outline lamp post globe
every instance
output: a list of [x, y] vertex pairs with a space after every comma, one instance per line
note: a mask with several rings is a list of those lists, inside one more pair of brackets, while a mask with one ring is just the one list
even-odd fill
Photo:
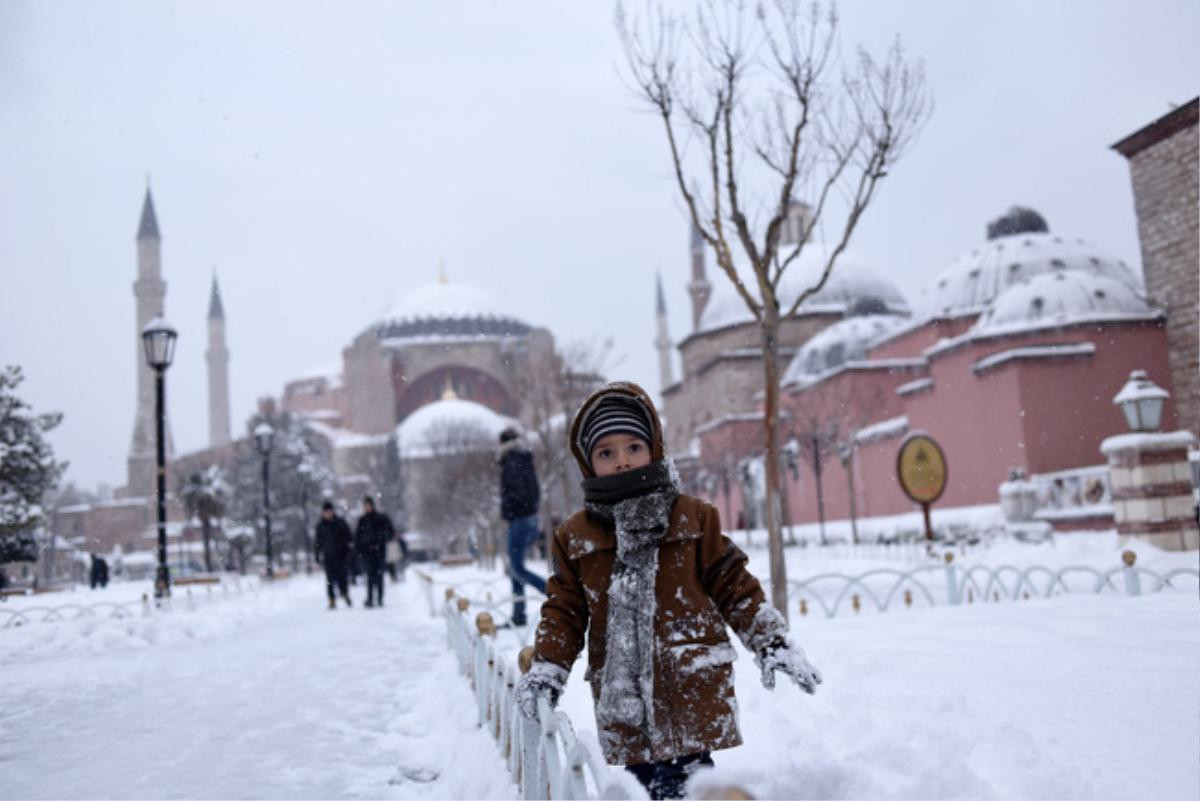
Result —
[[1126, 383], [1113, 399], [1113, 403], [1120, 407], [1132, 432], [1153, 432], [1160, 430], [1163, 407], [1170, 394], [1164, 389], [1154, 384], [1143, 370], [1134, 370]]
[[173, 360], [177, 335], [176, 330], [160, 316], [154, 318], [144, 326], [141, 333], [145, 357], [148, 364], [155, 372], [156, 416], [157, 558], [158, 562], [155, 583], [155, 598], [160, 599], [170, 596], [170, 579], [166, 548], [166, 477], [165, 454], [165, 372]]

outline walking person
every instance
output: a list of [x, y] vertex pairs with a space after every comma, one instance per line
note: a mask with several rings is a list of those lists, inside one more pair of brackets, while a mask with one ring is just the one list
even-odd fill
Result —
[[524, 585], [528, 583], [544, 594], [546, 590], [546, 580], [528, 570], [524, 563], [526, 551], [539, 535], [537, 514], [540, 498], [540, 489], [533, 461], [533, 455], [516, 430], [510, 427], [505, 429], [500, 435], [499, 462], [500, 466], [500, 496], [501, 516], [508, 523], [507, 550], [514, 600], [513, 605], [512, 626], [523, 626], [527, 623], [524, 596]]
[[653, 799], [682, 798], [691, 775], [713, 764], [711, 752], [741, 745], [731, 664], [737, 657], [726, 630], [731, 627], [754, 658], [763, 686], [773, 691], [778, 671], [811, 695], [823, 679], [789, 638], [785, 620], [766, 598], [760, 584], [747, 568], [747, 557], [723, 532], [716, 507], [681, 492], [674, 468], [664, 454], [661, 422], [649, 396], [637, 385], [621, 382], [602, 387], [584, 402], [571, 425], [570, 446], [582, 472], [585, 506], [557, 529], [551, 541], [553, 572], [537, 630], [532, 667], [519, 681], [514, 694], [524, 717], [537, 720], [540, 699], [556, 704], [575, 660], [587, 643], [587, 663], [601, 748], [607, 763], [627, 766]]
[[367, 580], [367, 594], [366, 607], [383, 606], [384, 581], [383, 576], [385, 568], [387, 545], [395, 536], [394, 528], [390, 519], [385, 513], [376, 511], [374, 500], [369, 495], [363, 498], [363, 515], [358, 519], [355, 535], [355, 550], [361, 557]]
[[336, 609], [336, 593], [341, 595], [348, 607], [352, 605], [348, 590], [348, 573], [353, 553], [353, 539], [349, 526], [343, 518], [335, 514], [333, 504], [327, 500], [322, 507], [322, 516], [316, 527], [315, 550], [315, 558], [318, 564], [324, 566], [329, 609]]

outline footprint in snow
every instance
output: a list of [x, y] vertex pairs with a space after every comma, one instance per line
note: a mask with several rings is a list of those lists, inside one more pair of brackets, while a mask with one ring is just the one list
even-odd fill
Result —
[[403, 784], [409, 781], [420, 783], [429, 783], [438, 779], [439, 775], [437, 771], [430, 768], [417, 768], [400, 766], [398, 769], [398, 774], [389, 780], [388, 784], [392, 786]]

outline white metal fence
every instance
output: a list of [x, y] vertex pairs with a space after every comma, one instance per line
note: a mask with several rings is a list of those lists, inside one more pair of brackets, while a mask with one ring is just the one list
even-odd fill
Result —
[[928, 565], [910, 570], [882, 568], [855, 575], [827, 573], [788, 583], [789, 601], [797, 605], [801, 616], [818, 609], [828, 617], [848, 612], [887, 611], [902, 603], [907, 608], [915, 606], [955, 606], [964, 604], [1048, 598], [1066, 594], [1111, 593], [1133, 596], [1165, 590], [1200, 590], [1200, 569], [1180, 568], [1161, 573], [1137, 566], [1135, 554], [1128, 550], [1123, 556], [1123, 564], [1108, 570], [1099, 570], [1086, 566], [1069, 566], [1056, 569], [1044, 566], [1018, 567], [1012, 565], [963, 567], [956, 564], [952, 554], [947, 554], [942, 565]]
[[256, 579], [234, 577], [220, 582], [173, 587], [172, 597], [157, 600], [148, 593], [143, 593], [141, 598], [123, 602], [104, 601], [12, 608], [0, 607], [0, 629], [7, 629], [35, 623], [59, 622], [91, 618], [112, 619], [128, 619], [172, 611], [176, 609], [194, 610], [201, 606], [258, 592], [262, 584]]
[[[472, 602], [450, 592], [443, 605], [449, 643], [457, 657], [460, 671], [468, 678], [476, 696], [480, 725], [492, 734], [524, 799], [584, 799], [633, 797], [623, 773], [610, 768], [599, 755], [598, 744], [593, 737], [580, 739], [566, 713], [554, 709], [542, 698], [539, 703], [539, 721], [529, 721], [521, 715], [515, 700], [514, 688], [519, 675], [517, 665], [500, 653], [488, 632], [496, 632], [490, 612], [478, 612], [474, 629], [466, 620]], [[429, 597], [433, 595], [433, 581], [423, 574]], [[528, 648], [522, 657], [529, 659]]]

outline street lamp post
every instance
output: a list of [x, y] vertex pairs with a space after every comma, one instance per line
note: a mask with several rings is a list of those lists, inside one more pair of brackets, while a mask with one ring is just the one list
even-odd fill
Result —
[[165, 455], [165, 372], [173, 360], [177, 333], [161, 316], [153, 319], [144, 327], [141, 334], [147, 363], [156, 373], [156, 453], [157, 475], [157, 550], [158, 564], [155, 585], [155, 597], [159, 599], [170, 597], [170, 578], [167, 563], [166, 530], [166, 478]]
[[274, 578], [269, 489], [269, 458], [272, 446], [273, 436], [273, 429], [267, 422], [262, 422], [254, 429], [255, 446], [262, 457], [262, 472], [264, 519], [264, 527], [266, 551], [266, 575], [269, 580]]
[[305, 575], [312, 573], [311, 560], [311, 550], [309, 538], [309, 530], [308, 509], [307, 505], [309, 484], [312, 477], [312, 466], [306, 461], [302, 461], [297, 468], [301, 483], [301, 519], [302, 533], [301, 540], [305, 554]]

